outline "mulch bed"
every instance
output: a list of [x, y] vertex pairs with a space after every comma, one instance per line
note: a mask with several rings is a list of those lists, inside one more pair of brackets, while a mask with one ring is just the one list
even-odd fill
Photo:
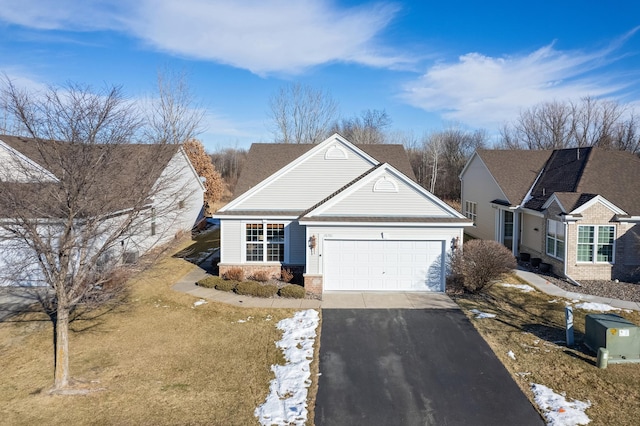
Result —
[[519, 266], [524, 269], [545, 277], [551, 283], [567, 291], [607, 298], [611, 298], [628, 301], [640, 302], [640, 284], [619, 281], [605, 280], [594, 280], [578, 281], [580, 285], [579, 287], [553, 274], [540, 272], [537, 268], [533, 268], [529, 263], [520, 262]]

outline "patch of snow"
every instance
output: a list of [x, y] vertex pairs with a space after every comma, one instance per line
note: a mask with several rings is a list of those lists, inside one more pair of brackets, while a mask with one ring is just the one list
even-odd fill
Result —
[[282, 339], [276, 342], [276, 346], [282, 349], [286, 361], [286, 365], [272, 365], [271, 369], [275, 374], [275, 378], [271, 381], [269, 394], [265, 402], [253, 412], [261, 425], [305, 425], [307, 418], [307, 388], [311, 384], [310, 375], [310, 364], [313, 358], [314, 347], [313, 347], [319, 320], [318, 312], [312, 309], [296, 312], [293, 317], [278, 321], [277, 328], [283, 331]]
[[200, 299], [193, 303], [193, 307], [191, 308], [195, 308], [196, 307], [207, 303], [207, 301], [203, 299]]
[[589, 401], [583, 402], [578, 400], [568, 401], [564, 395], [555, 393], [552, 389], [540, 384], [531, 383], [531, 389], [534, 395], [534, 399], [536, 403], [542, 411], [548, 426], [565, 426], [584, 425], [588, 424], [590, 420], [584, 411], [592, 405]]
[[236, 322], [238, 323], [245, 323], [249, 321], [254, 318], [251, 316], [249, 316], [245, 319], [241, 319]]
[[474, 309], [470, 310], [470, 312], [476, 315], [475, 319], [492, 318], [496, 317], [496, 314], [487, 313], [480, 311], [476, 309]]
[[515, 288], [520, 290], [524, 292], [528, 292], [535, 291], [535, 290], [532, 286], [525, 284], [512, 284], [505, 283], [501, 284], [502, 287]]
[[557, 299], [553, 299], [553, 300], [548, 301], [548, 303], [557, 303]]
[[585, 310], [605, 312], [610, 311], [617, 311], [621, 309], [619, 309], [603, 303], [587, 302], [582, 303], [574, 305], [577, 308]]
[[515, 355], [513, 351], [509, 350], [507, 354], [511, 359], [516, 360], [516, 359]]

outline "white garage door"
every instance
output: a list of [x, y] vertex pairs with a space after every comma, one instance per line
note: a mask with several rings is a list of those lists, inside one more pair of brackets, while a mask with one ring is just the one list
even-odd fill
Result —
[[324, 270], [323, 289], [330, 291], [340, 290], [351, 291], [443, 291], [444, 287], [442, 262], [444, 251], [444, 241], [430, 241], [354, 240], [324, 240], [323, 263]]

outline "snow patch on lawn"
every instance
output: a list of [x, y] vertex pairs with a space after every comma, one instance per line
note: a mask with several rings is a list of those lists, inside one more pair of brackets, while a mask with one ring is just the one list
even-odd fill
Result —
[[511, 359], [516, 360], [516, 359], [515, 355], [513, 351], [509, 350], [507, 354]]
[[470, 312], [476, 315], [475, 319], [492, 318], [496, 317], [496, 314], [487, 313], [480, 311], [476, 309], [474, 309], [470, 310]]
[[584, 411], [592, 405], [589, 401], [583, 402], [578, 400], [568, 401], [564, 395], [555, 393], [552, 389], [540, 384], [531, 383], [531, 387], [535, 401], [542, 411], [548, 426], [565, 426], [584, 425], [588, 424], [590, 420]]
[[293, 317], [278, 321], [277, 328], [283, 331], [283, 336], [281, 340], [276, 342], [276, 346], [282, 349], [286, 361], [286, 365], [272, 365], [271, 369], [276, 374], [270, 385], [270, 392], [266, 399], [265, 403], [258, 407], [254, 413], [261, 425], [305, 425], [307, 418], [307, 388], [311, 384], [310, 375], [310, 364], [313, 358], [316, 331], [319, 321], [318, 311], [310, 310], [296, 312]]
[[535, 290], [532, 286], [524, 284], [514, 284], [502, 283], [501, 285], [502, 287], [515, 288], [520, 290], [524, 292], [530, 292]]
[[207, 303], [207, 301], [203, 299], [200, 299], [193, 303], [192, 309], [196, 307]]
[[575, 305], [575, 307], [581, 309], [585, 310], [605, 312], [612, 311], [617, 311], [621, 310], [604, 303], [587, 302], [583, 302]]

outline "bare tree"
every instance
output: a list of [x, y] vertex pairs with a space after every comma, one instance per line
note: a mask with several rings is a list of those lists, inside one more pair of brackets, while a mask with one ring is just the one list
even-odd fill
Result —
[[214, 152], [211, 156], [215, 168], [220, 172], [229, 192], [233, 194], [236, 185], [246, 159], [247, 151], [236, 147], [237, 148], [227, 148]]
[[637, 153], [638, 132], [639, 133], [637, 121], [633, 111], [615, 101], [585, 97], [576, 102], [563, 102], [557, 101], [541, 103], [521, 112], [514, 124], [506, 124], [501, 130], [501, 141], [500, 146], [507, 149], [558, 149], [576, 147], [596, 146], [606, 149], [630, 150]]
[[190, 89], [186, 73], [169, 70], [162, 70], [157, 73], [157, 92], [154, 97], [148, 100], [146, 107], [146, 126], [143, 133], [146, 141], [156, 143], [180, 144], [196, 138], [202, 131], [201, 125], [204, 117], [204, 110]]
[[362, 114], [349, 119], [343, 119], [340, 123], [336, 123], [330, 133], [339, 133], [351, 142], [357, 144], [381, 144], [385, 142], [385, 130], [393, 122], [385, 110], [373, 110], [369, 109], [362, 112]]
[[21, 90], [5, 77], [1, 94], [8, 114], [26, 137], [1, 136], [5, 149], [1, 149], [0, 176], [0, 285], [44, 285], [52, 290], [46, 306], [54, 324], [55, 361], [53, 392], [72, 392], [69, 368], [69, 323], [76, 312], [109, 299], [111, 288], [117, 284], [115, 277], [125, 271], [134, 260], [132, 248], [144, 252], [156, 243], [165, 240], [175, 216], [177, 198], [182, 203], [191, 201], [179, 178], [184, 171], [168, 165], [180, 147], [175, 145], [132, 145], [141, 126], [140, 114], [117, 87], [107, 87], [96, 92], [89, 87], [71, 84], [63, 88], [50, 87], [42, 93]]
[[337, 112], [337, 104], [328, 93], [299, 83], [295, 83], [281, 88], [276, 95], [272, 96], [269, 102], [270, 114], [272, 121], [272, 131], [274, 135], [274, 141], [280, 143], [317, 143], [322, 141], [326, 136], [331, 123], [335, 120]]

